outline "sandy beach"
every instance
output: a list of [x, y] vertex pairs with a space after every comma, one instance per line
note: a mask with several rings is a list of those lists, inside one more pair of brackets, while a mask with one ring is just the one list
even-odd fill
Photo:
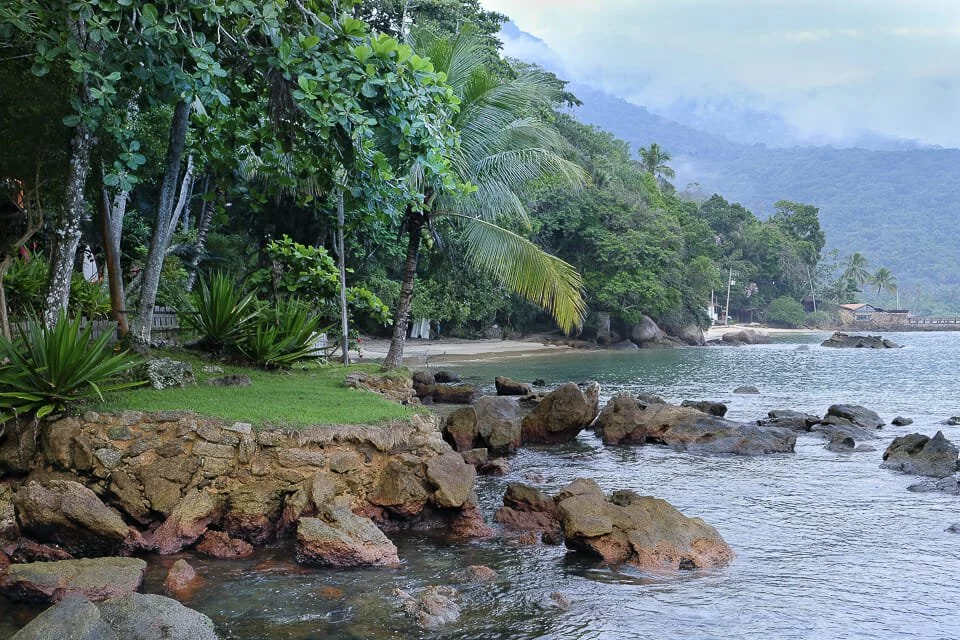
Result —
[[[403, 360], [407, 363], [448, 362], [467, 359], [496, 359], [570, 352], [572, 347], [545, 344], [534, 339], [528, 341], [488, 339], [474, 340], [466, 340], [451, 338], [444, 338], [440, 340], [430, 340], [408, 339], [405, 344]], [[364, 338], [361, 362], [380, 361], [385, 357], [389, 348], [389, 340], [384, 339]]]
[[807, 329], [807, 328], [795, 329], [741, 325], [731, 325], [727, 326], [714, 326], [704, 331], [705, 340], [711, 340], [720, 339], [725, 333], [745, 330], [749, 330], [763, 335], [772, 336], [780, 335], [830, 333], [830, 330]]

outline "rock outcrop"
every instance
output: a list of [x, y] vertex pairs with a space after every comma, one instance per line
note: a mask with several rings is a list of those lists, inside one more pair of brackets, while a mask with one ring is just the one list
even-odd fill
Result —
[[796, 435], [788, 429], [742, 424], [704, 413], [694, 408], [665, 404], [651, 404], [639, 411], [627, 397], [620, 396], [610, 401], [604, 411], [607, 415], [597, 420], [598, 433], [606, 444], [649, 443], [663, 444], [681, 450], [750, 455], [790, 452], [794, 450]]
[[144, 561], [136, 558], [106, 557], [86, 559], [13, 564], [0, 577], [0, 593], [13, 601], [56, 602], [70, 596], [81, 596], [89, 600], [100, 601], [133, 593], [140, 587], [147, 567]]
[[820, 423], [821, 418], [814, 415], [792, 410], [779, 410], [769, 410], [767, 418], [758, 421], [759, 426], [786, 428], [798, 432], [809, 432], [815, 424]]
[[631, 491], [618, 491], [607, 497], [593, 480], [578, 479], [566, 487], [556, 498], [567, 547], [596, 556], [611, 564], [627, 563], [645, 570], [660, 571], [720, 567], [729, 563], [733, 557], [733, 551], [715, 529], [698, 518], [687, 518], [665, 501], [648, 496], [641, 496]]
[[812, 431], [822, 434], [826, 439], [831, 439], [838, 435], [845, 437], [850, 437], [857, 441], [869, 440], [877, 438], [876, 430], [881, 428], [885, 423], [875, 412], [860, 405], [837, 404], [829, 407], [827, 413], [818, 424], [811, 427]]
[[822, 343], [820, 346], [834, 348], [856, 348], [883, 349], [900, 348], [900, 345], [879, 336], [866, 336], [852, 335], [841, 332], [835, 332], [832, 336]]
[[938, 431], [933, 438], [917, 433], [895, 438], [883, 454], [882, 468], [891, 469], [909, 474], [927, 476], [937, 478], [944, 478], [955, 473], [958, 468], [958, 448], [944, 437], [943, 433]]
[[735, 346], [766, 344], [770, 344], [770, 338], [765, 334], [744, 328], [743, 330], [733, 331], [725, 333], [721, 336], [721, 342], [726, 345]]
[[532, 388], [530, 384], [520, 382], [504, 376], [499, 376], [495, 378], [495, 387], [498, 396], [524, 396], [532, 393]]
[[542, 398], [536, 408], [522, 420], [522, 439], [524, 443], [539, 444], [553, 444], [573, 441], [583, 429], [591, 424], [598, 414], [599, 388], [598, 383], [591, 383], [584, 392], [575, 383], [565, 383]]
[[561, 531], [559, 511], [553, 498], [533, 487], [520, 483], [510, 483], [503, 498], [503, 506], [496, 513], [494, 517], [495, 521], [502, 524], [506, 529], [517, 531], [544, 532], [558, 536]]

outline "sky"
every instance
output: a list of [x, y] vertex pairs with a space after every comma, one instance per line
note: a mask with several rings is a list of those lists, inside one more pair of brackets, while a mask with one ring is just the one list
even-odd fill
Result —
[[544, 41], [549, 48], [524, 38], [504, 40], [506, 55], [539, 60], [547, 56], [566, 78], [601, 88], [666, 116], [679, 109], [718, 123], [735, 111], [748, 118], [757, 113], [773, 114], [797, 140], [841, 144], [866, 133], [948, 147], [960, 147], [960, 0], [480, 0], [485, 8], [505, 13], [523, 30]]

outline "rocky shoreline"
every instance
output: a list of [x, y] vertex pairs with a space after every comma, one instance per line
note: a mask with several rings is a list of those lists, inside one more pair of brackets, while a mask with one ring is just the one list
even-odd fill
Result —
[[[885, 424], [872, 410], [853, 405], [832, 405], [822, 417], [781, 409], [751, 423], [728, 420], [722, 403], [696, 400], [673, 406], [654, 396], [620, 394], [601, 406], [598, 384], [563, 384], [548, 393], [534, 393], [530, 384], [502, 378], [496, 380], [497, 396], [481, 396], [452, 377], [418, 375], [411, 379], [363, 374], [346, 382], [407, 403], [457, 401], [463, 403], [442, 419], [427, 414], [387, 425], [318, 427], [301, 430], [255, 430], [247, 423], [228, 423], [187, 412], [88, 414], [10, 428], [0, 442], [0, 593], [13, 600], [59, 603], [15, 637], [52, 637], [31, 634], [79, 616], [112, 638], [129, 633], [112, 611], [134, 608], [184, 620], [185, 628], [214, 630], [211, 623], [161, 595], [137, 601], [146, 565], [136, 556], [174, 554], [186, 549], [214, 558], [242, 558], [274, 540], [291, 539], [294, 560], [302, 565], [344, 568], [359, 566], [402, 567], [404, 561], [390, 539], [391, 532], [406, 529], [441, 531], [454, 542], [501, 535], [483, 519], [474, 487], [477, 473], [506, 474], [510, 455], [521, 446], [570, 443], [588, 428], [607, 446], [664, 446], [680, 451], [749, 456], [793, 453], [798, 434], [820, 435], [827, 449], [841, 453], [875, 451], [868, 443]], [[606, 495], [594, 481], [583, 477], [551, 496], [529, 485], [510, 483], [494, 520], [505, 536], [520, 536], [520, 541], [559, 544], [612, 565], [627, 564], [653, 572], [723, 567], [735, 554], [715, 529], [700, 519], [686, 517], [663, 500], [622, 489]], [[883, 454], [883, 467], [937, 479], [911, 490], [956, 491], [957, 449], [940, 433], [932, 438], [916, 434], [896, 439]], [[442, 591], [396, 596], [425, 627], [449, 622], [457, 599]], [[191, 566], [181, 559], [174, 564], [164, 586], [167, 594], [180, 599], [201, 586]]]

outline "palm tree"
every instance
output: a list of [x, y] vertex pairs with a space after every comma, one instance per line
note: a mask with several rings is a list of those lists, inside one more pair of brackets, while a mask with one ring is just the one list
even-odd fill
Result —
[[847, 260], [845, 264], [845, 268], [842, 275], [843, 279], [854, 283], [859, 287], [871, 280], [871, 276], [867, 268], [868, 263], [866, 257], [860, 252], [854, 252]]
[[882, 290], [892, 294], [897, 291], [897, 282], [895, 277], [890, 270], [884, 267], [880, 267], [873, 275], [870, 280], [872, 284], [877, 286], [877, 295], [879, 296]]
[[647, 148], [640, 148], [639, 153], [641, 160], [641, 165], [644, 171], [654, 176], [659, 182], [669, 184], [666, 180], [675, 178], [675, 171], [670, 167], [666, 163], [672, 159], [671, 155], [667, 152], [661, 149], [657, 143], [653, 143]]
[[[447, 81], [461, 101], [460, 111], [453, 116], [453, 124], [460, 134], [461, 144], [451, 163], [460, 180], [476, 187], [473, 193], [457, 198], [438, 194], [431, 185], [419, 184], [427, 207], [407, 206], [402, 225], [409, 237], [390, 348], [382, 366], [386, 371], [401, 364], [423, 231], [434, 229], [434, 222], [441, 218], [458, 227], [467, 243], [469, 257], [475, 266], [502, 282], [507, 288], [549, 311], [562, 330], [569, 332], [581, 325], [585, 309], [582, 292], [582, 278], [570, 264], [548, 254], [528, 240], [497, 225], [503, 219], [527, 221], [527, 212], [518, 194], [519, 188], [547, 176], [557, 176], [574, 185], [585, 181], [583, 169], [559, 155], [566, 144], [559, 132], [536, 115], [548, 111], [559, 90], [547, 75], [539, 71], [525, 72], [510, 80], [499, 79], [484, 67], [488, 57], [480, 40], [468, 29], [451, 38], [442, 38], [426, 32], [414, 34], [414, 49], [421, 55], [430, 58], [436, 70], [446, 73]], [[409, 178], [420, 184], [420, 173], [415, 166]]]

